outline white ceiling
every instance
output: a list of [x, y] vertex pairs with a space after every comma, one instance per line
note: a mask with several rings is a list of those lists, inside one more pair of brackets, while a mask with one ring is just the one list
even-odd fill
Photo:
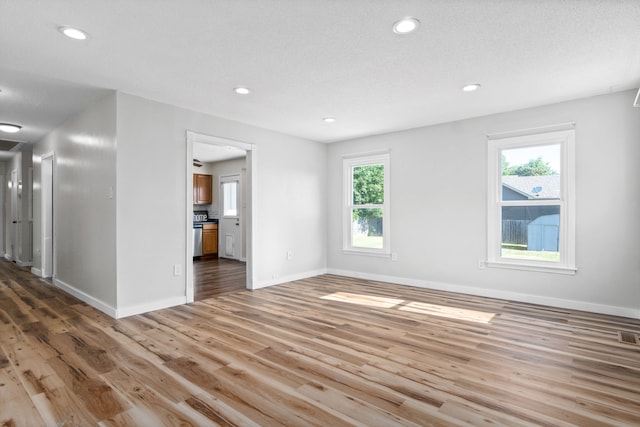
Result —
[[241, 158], [246, 156], [246, 150], [241, 149], [230, 146], [225, 146], [201, 143], [194, 143], [193, 148], [193, 158], [198, 160], [203, 163], [208, 162], [214, 162], [227, 160]]
[[[23, 125], [23, 132], [1, 138], [33, 143], [68, 117], [105, 94], [105, 90], [116, 90], [317, 141], [328, 142], [387, 132], [640, 87], [640, 0], [347, 0], [0, 0], [0, 122], [13, 122]], [[392, 23], [403, 16], [415, 16], [422, 22], [418, 32], [402, 36], [391, 32]], [[56, 29], [63, 24], [80, 27], [90, 33], [90, 39], [83, 43], [65, 38]], [[477, 81], [483, 87], [475, 93], [462, 93], [461, 86]], [[239, 96], [231, 90], [242, 84], [253, 90], [249, 96]], [[337, 117], [336, 123], [323, 123], [325, 116]]]

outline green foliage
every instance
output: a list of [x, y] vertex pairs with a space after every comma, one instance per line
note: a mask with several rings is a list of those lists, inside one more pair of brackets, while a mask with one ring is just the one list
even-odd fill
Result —
[[542, 157], [537, 157], [539, 158], [529, 160], [526, 164], [510, 166], [503, 154], [502, 159], [502, 175], [533, 176], [541, 176], [556, 175], [559, 173], [552, 169], [548, 162], [543, 161]]
[[[353, 168], [353, 205], [379, 205], [384, 203], [384, 166], [380, 164], [357, 166]], [[382, 236], [382, 224], [383, 210], [380, 208], [355, 208], [352, 210], [353, 220], [358, 222], [359, 226], [364, 233], [369, 236]]]
[[[380, 164], [374, 165], [358, 166], [353, 168], [353, 205], [378, 204], [384, 204], [384, 166]], [[362, 208], [357, 209], [353, 209], [353, 219], [363, 222], [369, 219], [378, 218], [382, 218], [382, 209], [376, 208], [372, 209]]]
[[384, 203], [384, 169], [383, 165], [368, 165], [364, 166], [358, 166], [353, 168], [353, 202], [355, 205], [370, 204], [380, 204]]

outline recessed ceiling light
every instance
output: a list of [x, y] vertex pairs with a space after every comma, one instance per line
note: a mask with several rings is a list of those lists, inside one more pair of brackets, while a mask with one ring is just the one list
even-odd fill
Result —
[[59, 31], [66, 36], [73, 39], [78, 40], [85, 40], [88, 38], [88, 34], [84, 31], [77, 28], [66, 26], [61, 26], [63, 27], [59, 27]]
[[234, 90], [237, 94], [243, 95], [247, 95], [251, 93], [251, 91], [249, 88], [243, 87], [235, 87]]
[[22, 127], [18, 125], [6, 123], [0, 123], [0, 131], [2, 131], [8, 133], [15, 133], [21, 130]]
[[420, 22], [417, 18], [411, 17], [406, 17], [401, 19], [394, 23], [393, 27], [393, 31], [398, 34], [407, 34], [415, 31], [420, 26]]
[[331, 123], [336, 122], [337, 119], [334, 117], [325, 117], [321, 120], [324, 121], [326, 123]]
[[466, 92], [470, 92], [478, 90], [481, 86], [480, 84], [476, 83], [472, 84], [470, 84], [463, 86], [462, 90]]

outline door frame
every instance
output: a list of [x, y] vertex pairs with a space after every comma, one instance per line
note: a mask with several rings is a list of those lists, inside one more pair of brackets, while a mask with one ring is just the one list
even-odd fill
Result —
[[254, 238], [256, 234], [257, 214], [257, 164], [258, 158], [257, 145], [250, 143], [209, 135], [187, 130], [186, 135], [186, 193], [185, 202], [186, 206], [185, 251], [185, 291], [187, 303], [193, 303], [195, 295], [194, 288], [193, 265], [192, 248], [193, 240], [193, 143], [199, 143], [223, 146], [229, 146], [246, 150], [247, 183], [245, 189], [248, 193], [247, 198], [248, 203], [246, 217], [246, 252], [247, 256], [246, 265], [246, 289], [252, 290], [257, 282], [255, 275], [255, 249]]
[[[54, 200], [55, 190], [55, 156], [53, 152], [44, 154], [40, 158], [41, 166], [40, 183], [41, 181], [40, 192], [40, 200], [41, 220], [40, 237], [41, 241], [40, 254], [40, 273], [41, 277], [46, 278], [51, 277], [55, 279], [56, 275], [55, 240], [55, 204]], [[51, 265], [51, 273], [49, 276], [45, 269], [45, 261], [47, 254], [48, 247], [45, 243], [45, 236], [46, 222], [50, 220], [51, 224], [51, 237], [52, 239], [50, 259]], [[51, 162], [51, 168], [50, 175], [45, 175], [44, 163], [49, 161]], [[51, 193], [48, 199], [45, 189], [45, 183], [49, 179]], [[51, 207], [49, 211], [46, 201], [49, 200]], [[49, 219], [49, 212], [51, 216]]]

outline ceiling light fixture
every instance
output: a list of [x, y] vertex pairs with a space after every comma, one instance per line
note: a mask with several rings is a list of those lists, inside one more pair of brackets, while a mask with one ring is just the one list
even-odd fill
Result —
[[416, 18], [412, 17], [406, 17], [401, 19], [394, 23], [393, 27], [393, 31], [398, 34], [407, 34], [416, 31], [420, 25], [420, 21]]
[[249, 88], [243, 87], [235, 87], [234, 90], [234, 92], [240, 95], [247, 95], [251, 93], [251, 91]]
[[325, 117], [321, 120], [324, 121], [326, 123], [331, 123], [336, 122], [337, 119], [334, 117]]
[[466, 92], [470, 92], [478, 90], [481, 86], [480, 84], [476, 83], [472, 84], [470, 84], [463, 86], [462, 90]]
[[18, 125], [6, 123], [0, 123], [0, 131], [2, 131], [8, 133], [15, 133], [21, 130], [22, 127]]
[[78, 40], [86, 40], [88, 37], [88, 33], [84, 31], [77, 28], [66, 26], [61, 26], [63, 27], [59, 27], [59, 31], [66, 36], [73, 39]]

